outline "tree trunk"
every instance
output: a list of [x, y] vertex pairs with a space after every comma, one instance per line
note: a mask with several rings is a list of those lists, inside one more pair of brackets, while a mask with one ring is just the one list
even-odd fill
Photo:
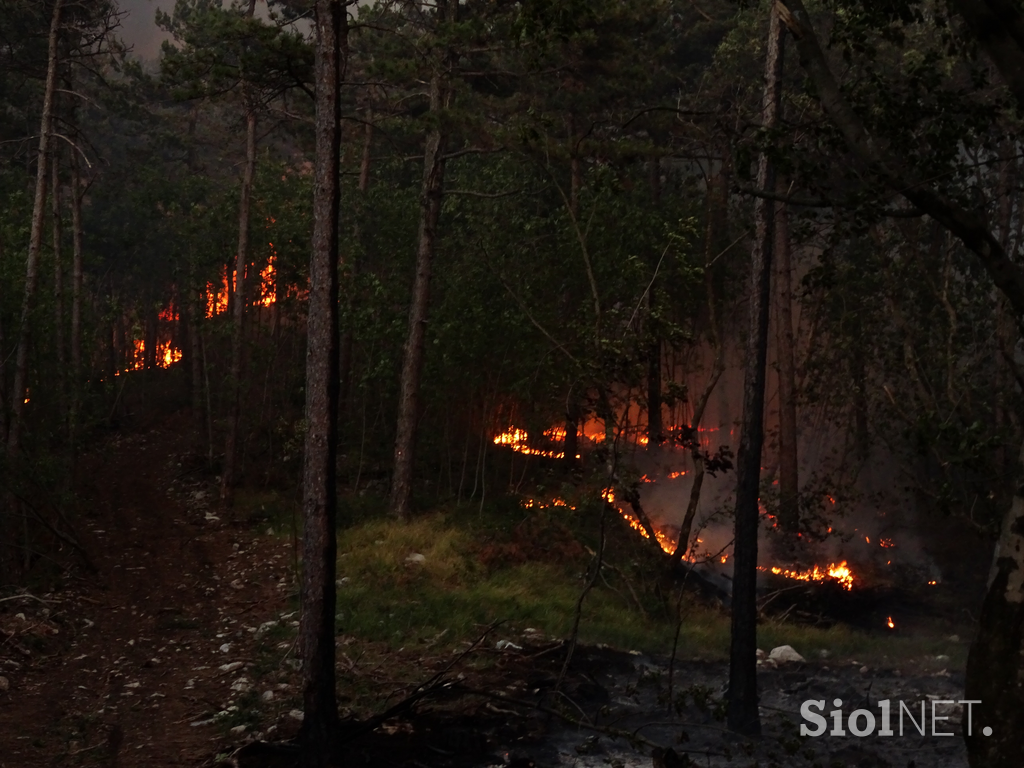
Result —
[[371, 121], [372, 114], [368, 110], [366, 123], [364, 127], [364, 139], [358, 184], [359, 196], [358, 209], [353, 226], [353, 238], [355, 246], [348, 260], [348, 279], [352, 289], [345, 292], [345, 299], [349, 319], [341, 338], [341, 344], [339, 364], [340, 374], [339, 415], [343, 418], [348, 410], [351, 386], [351, 375], [354, 339], [351, 319], [355, 308], [355, 284], [359, 274], [360, 258], [364, 252], [362, 245], [364, 236], [365, 216], [368, 209], [367, 199], [370, 177], [373, 128]]
[[20, 448], [23, 409], [27, 387], [28, 353], [31, 340], [31, 315], [38, 279], [38, 266], [45, 214], [45, 206], [47, 186], [47, 169], [58, 58], [58, 46], [63, 0], [56, 0], [54, 4], [48, 41], [48, 59], [37, 158], [37, 170], [29, 246], [26, 262], [26, 273], [11, 397], [11, 420], [8, 437], [8, 449], [12, 454]]
[[[756, 596], [760, 470], [764, 428], [763, 418], [769, 311], [771, 263], [774, 240], [774, 203], [759, 197], [755, 202], [756, 241], [751, 260], [751, 289], [749, 307], [749, 331], [745, 368], [743, 418], [737, 461], [737, 482], [734, 548], [734, 566], [727, 724], [730, 730], [749, 735], [760, 734], [756, 670], [757, 613]], [[764, 126], [774, 126], [780, 99], [780, 79], [782, 60], [782, 32], [777, 5], [773, 4], [768, 35], [764, 97]], [[766, 154], [762, 153], [758, 164], [758, 187], [772, 192], [775, 187], [775, 172]]]
[[344, 0], [316, 0], [315, 13], [316, 148], [314, 186], [314, 228], [311, 259], [306, 368], [306, 432], [303, 481], [303, 570], [300, 631], [304, 712], [301, 735], [301, 763], [304, 768], [323, 768], [332, 762], [336, 743], [337, 714], [335, 684], [336, 544], [336, 476], [338, 380], [338, 254], [341, 54], [341, 38], [348, 28]]
[[71, 181], [72, 245], [72, 286], [70, 332], [70, 352], [71, 356], [70, 379], [70, 398], [69, 431], [73, 463], [77, 455], [77, 436], [83, 383], [81, 314], [82, 310], [83, 262], [83, 228], [81, 212], [82, 196], [83, 195], [77, 147], [73, 147], [70, 153]]
[[[390, 506], [390, 513], [405, 520], [411, 517], [412, 478], [415, 459], [415, 448], [419, 407], [419, 393], [429, 301], [430, 282], [437, 226], [442, 204], [445, 163], [444, 156], [447, 134], [436, 122], [428, 133], [425, 146], [424, 171], [420, 196], [420, 216], [415, 278], [413, 287], [406, 344], [404, 349]], [[448, 80], [454, 55], [450, 50], [437, 65], [430, 82], [430, 111], [437, 121], [443, 119], [440, 113], [448, 107], [450, 98]], [[456, 20], [458, 0], [447, 0], [444, 7], [445, 19], [450, 24]]]
[[[662, 380], [661, 339], [651, 317], [651, 308], [656, 306], [656, 290], [655, 280], [653, 277], [648, 293], [648, 332], [651, 337], [647, 352], [648, 369], [647, 374], [647, 433], [649, 450], [657, 450], [663, 438], [662, 403]], [[649, 171], [652, 206], [656, 208], [660, 205], [661, 192], [660, 163], [656, 157], [650, 161]], [[657, 253], [650, 253], [652, 275], [657, 273], [659, 258]]]
[[[1024, 753], [1024, 701], [1018, 681], [1021, 670], [1021, 647], [1024, 622], [1024, 485], [1018, 485], [1009, 510], [1004, 518], [989, 578], [989, 585], [967, 661], [965, 680], [965, 698], [978, 702], [973, 712], [972, 733], [965, 736], [970, 766], [974, 768], [1018, 768]], [[1018, 463], [1024, 467], [1024, 445]], [[984, 727], [992, 728], [988, 737], [981, 731]]]
[[[571, 472], [577, 465], [577, 456], [579, 452], [579, 433], [581, 414], [580, 396], [576, 394], [576, 386], [570, 386], [566, 408], [566, 418], [564, 426], [565, 435], [563, 443], [562, 465], [566, 472]], [[574, 226], [578, 226], [579, 204], [580, 193], [582, 186], [582, 171], [579, 158], [576, 153], [577, 148], [574, 116], [571, 112], [567, 118], [568, 139], [570, 159], [570, 176], [569, 213], [573, 221]], [[564, 296], [566, 307], [570, 307], [574, 302], [571, 290], [567, 289]]]
[[52, 241], [54, 264], [54, 312], [57, 371], [57, 396], [58, 408], [63, 421], [67, 415], [66, 388], [66, 373], [67, 365], [64, 326], [64, 277], [62, 243], [63, 238], [58, 153], [53, 151], [51, 158], [51, 209]]
[[779, 477], [780, 502], [778, 520], [782, 530], [793, 534], [798, 531], [800, 523], [798, 500], [799, 486], [797, 416], [794, 341], [791, 286], [792, 274], [790, 236], [786, 206], [782, 203], [776, 203], [775, 222], [775, 255], [777, 259], [776, 279], [778, 290], [777, 340], [779, 403]]
[[229, 406], [225, 453], [220, 492], [221, 500], [228, 505], [232, 502], [236, 471], [237, 449], [241, 402], [245, 307], [245, 276], [249, 249], [251, 197], [256, 159], [256, 132], [257, 122], [255, 104], [249, 103], [246, 119], [246, 157], [239, 209], [239, 229], [234, 281], [231, 358], [228, 375], [229, 395]]

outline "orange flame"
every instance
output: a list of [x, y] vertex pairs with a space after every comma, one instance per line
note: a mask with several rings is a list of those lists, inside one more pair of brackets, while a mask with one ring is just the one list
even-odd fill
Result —
[[891, 616], [890, 615], [887, 619], [887, 624], [888, 628], [892, 629], [895, 628], [895, 624]]
[[826, 567], [815, 565], [811, 570], [803, 571], [782, 568], [777, 566], [767, 567], [759, 567], [759, 570], [769, 571], [773, 574], [796, 580], [822, 582], [831, 579], [839, 582], [842, 587], [848, 591], [852, 590], [854, 582], [854, 576], [846, 561], [836, 564], [831, 564]]

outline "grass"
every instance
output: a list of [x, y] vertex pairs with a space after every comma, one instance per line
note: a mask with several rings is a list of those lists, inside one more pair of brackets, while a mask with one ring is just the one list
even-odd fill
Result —
[[[341, 518], [350, 524], [338, 532], [338, 632], [396, 649], [455, 648], [478, 637], [490, 623], [503, 622], [494, 637], [520, 642], [527, 627], [549, 638], [566, 637], [571, 630], [575, 609], [596, 542], [595, 520], [582, 503], [576, 512], [563, 508], [526, 511], [512, 499], [496, 499], [480, 514], [476, 506], [435, 511], [401, 525], [383, 515], [381, 503], [363, 497], [342, 500]], [[599, 580], [584, 602], [580, 630], [581, 642], [661, 654], [670, 653], [676, 628], [673, 592], [653, 579], [658, 566], [644, 557], [649, 553], [627, 528], [609, 524], [607, 559], [617, 567]], [[871, 634], [840, 625], [824, 628], [770, 620], [759, 625], [758, 646], [766, 650], [788, 644], [810, 660], [851, 661], [877, 666], [898, 666], [913, 662], [925, 668], [963, 668], [967, 646], [936, 634], [895, 635]], [[720, 660], [729, 656], [729, 614], [684, 597], [677, 653], [680, 658]], [[271, 523], [289, 524], [293, 510], [281, 498], [253, 498], [254, 505]], [[423, 556], [422, 564], [409, 561], [413, 554]]]

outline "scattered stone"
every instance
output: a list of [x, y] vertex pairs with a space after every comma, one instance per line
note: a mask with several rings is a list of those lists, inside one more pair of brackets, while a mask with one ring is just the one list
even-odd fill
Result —
[[953, 643], [958, 643], [960, 642], [960, 638], [957, 634], [953, 634], [948, 637], [948, 640]]
[[869, 666], [865, 665], [861, 667], [859, 671], [861, 675], [866, 675], [869, 671]]
[[299, 721], [302, 721], [304, 718], [304, 712], [300, 710], [296, 709], [289, 710], [288, 716], [292, 719]]
[[274, 700], [274, 692], [271, 690], [267, 690], [262, 693], [261, 699], [265, 702], [269, 702]]
[[756, 649], [756, 658], [759, 660], [763, 660], [767, 658], [767, 653], [761, 649]]
[[499, 640], [496, 644], [497, 650], [504, 650], [508, 649], [513, 650], [522, 650], [522, 647], [507, 640]]
[[228, 653], [229, 652], [231, 647], [230, 643], [223, 643], [219, 648], [220, 652], [224, 653]]
[[0, 676], [0, 691], [8, 691], [10, 687], [9, 679], [3, 676]]
[[419, 553], [412, 553], [406, 557], [405, 562], [406, 564], [415, 565], [421, 565], [425, 564], [426, 560], [425, 556]]
[[248, 728], [248, 726], [243, 724], [243, 725], [236, 726], [231, 728], [230, 733], [234, 735], [240, 735], [245, 732]]
[[248, 677], [244, 676], [240, 677], [231, 685], [230, 690], [240, 693], [244, 693], [250, 690], [252, 686]]
[[243, 666], [243, 662], [232, 662], [220, 666], [219, 670], [223, 672], [231, 672], [240, 668]]
[[244, 589], [244, 585], [240, 579], [236, 579], [230, 582], [231, 587], [236, 590], [240, 590]]
[[769, 660], [773, 661], [777, 664], [788, 663], [799, 663], [806, 660], [789, 645], [785, 645], [773, 648], [769, 655]]
[[827, 659], [831, 657], [831, 651], [824, 649], [820, 649], [818, 652], [819, 657], [823, 659]]

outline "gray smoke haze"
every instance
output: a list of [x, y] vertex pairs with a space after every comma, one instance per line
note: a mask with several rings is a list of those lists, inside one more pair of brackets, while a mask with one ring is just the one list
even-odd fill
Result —
[[173, 10], [174, 0], [119, 0], [120, 9], [126, 14], [122, 20], [118, 33], [125, 43], [132, 47], [132, 56], [147, 61], [157, 59], [161, 44], [168, 36], [165, 32], [157, 27], [154, 20], [158, 8], [167, 12]]

